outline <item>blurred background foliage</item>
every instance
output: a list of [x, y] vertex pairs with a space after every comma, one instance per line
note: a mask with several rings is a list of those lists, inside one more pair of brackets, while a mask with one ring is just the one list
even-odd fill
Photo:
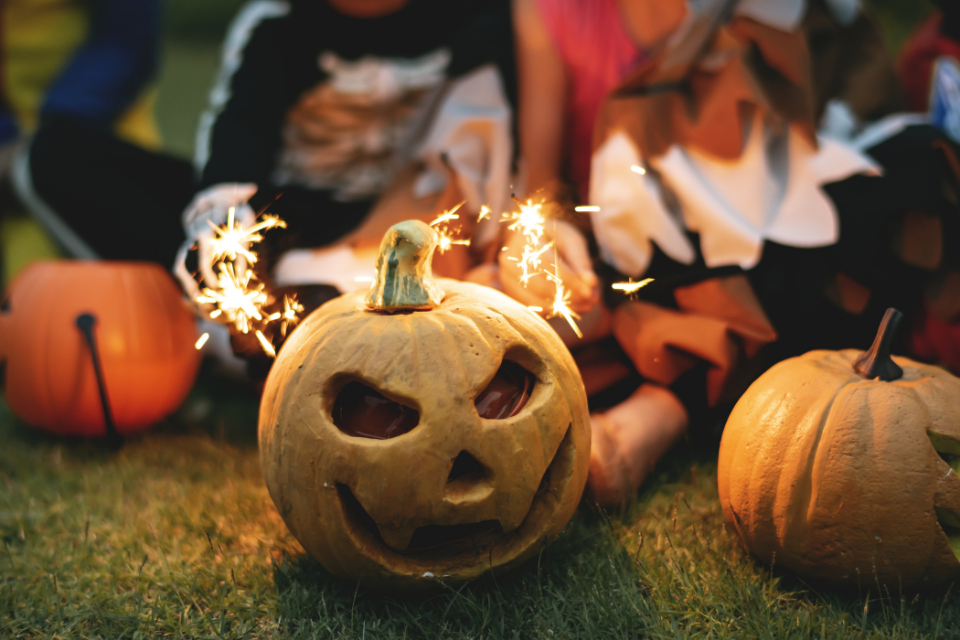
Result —
[[217, 40], [221, 39], [230, 20], [240, 7], [245, 4], [247, 0], [166, 0], [165, 31], [168, 38], [176, 40]]

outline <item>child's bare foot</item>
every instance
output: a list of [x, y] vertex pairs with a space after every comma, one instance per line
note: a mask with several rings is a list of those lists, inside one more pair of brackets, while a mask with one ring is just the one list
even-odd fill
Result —
[[601, 414], [591, 414], [592, 435], [589, 486], [598, 503], [605, 506], [624, 505], [634, 494], [656, 463], [680, 437], [686, 428], [688, 421], [687, 411], [673, 393], [662, 387], [648, 383], [643, 385], [624, 402]]

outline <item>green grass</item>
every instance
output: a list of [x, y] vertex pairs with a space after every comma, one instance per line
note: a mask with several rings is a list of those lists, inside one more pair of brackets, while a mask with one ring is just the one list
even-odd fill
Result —
[[538, 557], [510, 574], [486, 577], [459, 589], [440, 587], [434, 593], [413, 597], [378, 594], [333, 577], [303, 551], [282, 523], [263, 485], [255, 443], [256, 397], [205, 378], [178, 415], [115, 452], [93, 443], [52, 438], [22, 425], [2, 405], [0, 419], [0, 638], [637, 638], [731, 637], [742, 638], [960, 638], [960, 598], [943, 589], [918, 595], [871, 591], [868, 578], [859, 593], [837, 594], [812, 589], [786, 571], [760, 565], [740, 551], [725, 530], [715, 487], [715, 449], [679, 448], [666, 460], [627, 512], [605, 516], [584, 503], [569, 527]]

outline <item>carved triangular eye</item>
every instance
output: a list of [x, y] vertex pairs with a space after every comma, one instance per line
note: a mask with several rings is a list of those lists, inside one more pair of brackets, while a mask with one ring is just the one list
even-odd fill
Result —
[[11, 297], [5, 297], [0, 304], [0, 312], [7, 313], [11, 312]]
[[520, 412], [530, 398], [534, 383], [534, 376], [518, 364], [505, 360], [489, 385], [476, 397], [475, 404], [481, 418], [498, 420], [511, 417]]
[[341, 431], [351, 436], [378, 439], [389, 439], [405, 434], [414, 428], [419, 423], [419, 411], [387, 398], [375, 390], [359, 382], [350, 382], [340, 391], [334, 404], [332, 415], [334, 423]]

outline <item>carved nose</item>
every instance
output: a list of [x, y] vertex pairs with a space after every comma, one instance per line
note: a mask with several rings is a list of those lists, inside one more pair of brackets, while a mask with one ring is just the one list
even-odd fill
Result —
[[454, 460], [449, 474], [444, 492], [444, 498], [448, 501], [457, 503], [477, 501], [481, 500], [492, 491], [488, 470], [472, 455], [466, 451], [461, 451]]

